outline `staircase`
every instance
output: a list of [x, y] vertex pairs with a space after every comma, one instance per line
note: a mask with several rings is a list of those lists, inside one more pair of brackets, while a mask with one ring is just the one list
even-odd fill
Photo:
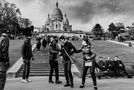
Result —
[[[31, 65], [30, 72], [30, 76], [49, 76], [50, 68], [48, 63], [34, 63]], [[62, 65], [62, 63], [60, 63], [59, 66], [59, 76], [64, 76], [64, 71]], [[23, 73], [23, 66], [19, 71], [17, 75], [17, 77], [22, 77]], [[53, 76], [55, 74], [54, 72]]]

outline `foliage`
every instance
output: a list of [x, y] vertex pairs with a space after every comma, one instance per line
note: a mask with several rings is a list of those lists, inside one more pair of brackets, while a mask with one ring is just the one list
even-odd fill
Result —
[[[0, 32], [6, 32], [8, 31], [6, 30], [11, 31], [9, 30], [11, 26], [11, 28], [14, 27], [16, 24], [17, 26], [18, 21], [17, 16], [18, 9], [15, 4], [11, 3], [9, 3], [5, 1], [4, 2], [0, 1], [0, 23], [2, 31]], [[13, 28], [12, 30], [14, 30]]]
[[101, 26], [100, 24], [96, 24], [93, 28], [91, 32], [92, 32], [96, 39], [101, 39], [102, 36], [103, 38], [104, 32], [104, 31]]
[[22, 18], [20, 17], [21, 13], [19, 9], [19, 7], [18, 9], [14, 3], [10, 3], [4, 0], [5, 1], [1, 0], [0, 3], [0, 33], [7, 32], [8, 32], [13, 35], [18, 35], [16, 34], [20, 35], [18, 34], [22, 32], [22, 30], [21, 32], [22, 28], [32, 27], [29, 25], [31, 25], [31, 21], [30, 20], [26, 18]]
[[116, 25], [113, 23], [112, 22], [109, 26], [108, 30], [110, 34], [110, 38], [115, 39], [118, 35], [118, 34], [126, 32], [125, 29], [125, 27], [123, 23], [116, 23]]

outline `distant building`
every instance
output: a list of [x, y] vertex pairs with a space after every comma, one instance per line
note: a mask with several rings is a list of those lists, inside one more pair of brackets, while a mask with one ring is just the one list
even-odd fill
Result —
[[56, 8], [53, 10], [51, 15], [48, 14], [48, 18], [47, 16], [45, 23], [42, 27], [42, 33], [43, 31], [42, 35], [55, 35], [59, 36], [64, 35], [70, 37], [75, 36], [81, 38], [86, 35], [86, 33], [80, 30], [72, 30], [72, 25], [70, 25], [69, 21], [66, 14], [63, 16], [62, 12], [59, 7], [58, 4], [58, 2], [56, 2]]
[[51, 30], [49, 31], [53, 30], [57, 31], [57, 32], [62, 30], [63, 31], [71, 31], [72, 29], [72, 25], [69, 24], [69, 21], [66, 14], [63, 16], [62, 12], [58, 6], [58, 2], [56, 3], [56, 7], [53, 11], [50, 17], [49, 13], [48, 16], [45, 22], [45, 27], [44, 27], [46, 31]]

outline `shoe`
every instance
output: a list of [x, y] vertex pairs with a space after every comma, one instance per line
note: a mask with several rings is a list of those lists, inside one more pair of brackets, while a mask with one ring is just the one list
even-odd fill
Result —
[[54, 81], [50, 80], [49, 79], [49, 83], [54, 83]]
[[27, 83], [28, 81], [24, 79], [22, 79], [21, 82], [23, 83]]
[[78, 88], [84, 88], [85, 86], [86, 85], [82, 85]]
[[63, 81], [57, 81], [54, 83], [59, 84], [63, 83], [61, 82]]
[[25, 79], [29, 82], [31, 82], [31, 80], [29, 79]]
[[72, 89], [74, 86], [73, 82], [70, 86]]
[[64, 87], [66, 87], [70, 86], [70, 84], [65, 84]]
[[131, 76], [127, 76], [127, 78], [134, 78]]
[[97, 86], [94, 86], [94, 90], [98, 90]]

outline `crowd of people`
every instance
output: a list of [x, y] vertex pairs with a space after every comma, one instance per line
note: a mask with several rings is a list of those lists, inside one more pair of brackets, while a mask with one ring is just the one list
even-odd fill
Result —
[[123, 74], [124, 74], [128, 77], [126, 78], [131, 78], [133, 77], [129, 75], [126, 70], [125, 66], [118, 56], [115, 56], [113, 60], [111, 57], [107, 57], [106, 61], [105, 59], [104, 61], [103, 57], [99, 57], [99, 60], [98, 65], [101, 67], [106, 68], [103, 70], [97, 70], [98, 72], [98, 77], [100, 80], [102, 76], [110, 78], [108, 77], [112, 76], [115, 76], [116, 79], [119, 75], [120, 77], [120, 73], [123, 72]]
[[[82, 77], [80, 88], [84, 88], [85, 86], [86, 77], [88, 69], [89, 69], [93, 82], [94, 90], [98, 90], [97, 83], [96, 75], [95, 72], [97, 67], [99, 80], [101, 78], [101, 74], [98, 73], [102, 73], [106, 76], [110, 76], [110, 75], [109, 71], [113, 71], [114, 74], [116, 78], [119, 76], [119, 72], [122, 71], [125, 73], [128, 78], [132, 78], [127, 72], [125, 68], [125, 66], [119, 58], [118, 56], [115, 56], [114, 60], [113, 58], [112, 60], [109, 56], [104, 62], [103, 57], [99, 57], [99, 62], [96, 62], [96, 55], [91, 49], [91, 43], [87, 37], [84, 37], [82, 41], [82, 45], [80, 49], [76, 49], [76, 48], [69, 40], [69, 38], [68, 38], [63, 35], [59, 37], [55, 36], [46, 36], [42, 38], [41, 37], [37, 37], [37, 41], [36, 45], [37, 51], [40, 51], [41, 44], [45, 49], [48, 44], [49, 48], [49, 60], [50, 72], [48, 80], [49, 83], [54, 83], [52, 76], [53, 76], [53, 72], [55, 71], [55, 82], [56, 84], [60, 84], [63, 82], [59, 80], [59, 67], [58, 69], [59, 64], [58, 60], [59, 58], [62, 60], [64, 71], [65, 78], [66, 82], [64, 86], [65, 87], [69, 87], [73, 88], [74, 86], [73, 76], [71, 70], [72, 61], [71, 56], [72, 55], [75, 53], [82, 53], [83, 58], [83, 62]], [[0, 90], [4, 90], [4, 88], [6, 80], [6, 71], [10, 64], [9, 61], [9, 54], [8, 56], [9, 50], [9, 42], [8, 35], [5, 33], [1, 35], [0, 42], [0, 84]], [[29, 76], [30, 70], [31, 60], [34, 60], [34, 56], [32, 51], [31, 38], [32, 37], [26, 36], [23, 44], [21, 50], [21, 54], [23, 61], [23, 68], [24, 66], [22, 78], [21, 82], [25, 83], [27, 82], [31, 82], [30, 78], [29, 80]]]
[[83, 62], [84, 60], [83, 67], [82, 81], [82, 85], [80, 85], [80, 88], [84, 88], [85, 86], [85, 81], [87, 73], [87, 70], [90, 69], [91, 76], [93, 80], [94, 89], [97, 90], [97, 84], [95, 72], [95, 68], [97, 67], [101, 69], [101, 70], [105, 70], [97, 64], [95, 60], [96, 54], [91, 51], [91, 44], [88, 39], [89, 38], [84, 38], [82, 42], [82, 45], [80, 49], [76, 49], [76, 47], [69, 41], [67, 37], [63, 36], [61, 36], [60, 38], [59, 36], [59, 40], [57, 37], [51, 37], [51, 43], [49, 45], [50, 56], [49, 56], [50, 72], [49, 79], [49, 83], [54, 83], [53, 79], [52, 81], [53, 70], [55, 70], [55, 76], [56, 78], [55, 83], [61, 83], [63, 82], [59, 81], [58, 68], [58, 60], [57, 55], [59, 55], [62, 59], [64, 71], [66, 83], [64, 86], [65, 87], [69, 87], [69, 86], [73, 88], [74, 87], [73, 76], [71, 70], [71, 65], [73, 61], [71, 61], [73, 60], [69, 57], [75, 53], [79, 53], [81, 52], [83, 56]]

